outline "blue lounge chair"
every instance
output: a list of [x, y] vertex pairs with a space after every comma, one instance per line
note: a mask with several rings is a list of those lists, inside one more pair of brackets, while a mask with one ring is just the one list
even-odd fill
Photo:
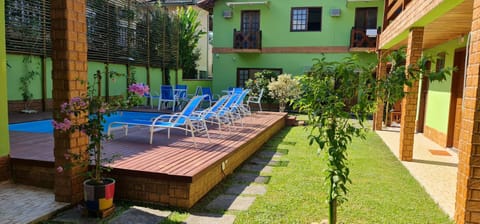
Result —
[[[152, 144], [153, 140], [153, 136], [154, 132], [155, 132], [167, 129], [168, 133], [168, 138], [170, 138], [170, 129], [172, 128], [184, 130], [191, 133], [194, 143], [194, 145], [196, 148], [195, 133], [199, 131], [196, 130], [198, 119], [190, 119], [195, 118], [194, 113], [196, 109], [200, 104], [204, 97], [205, 96], [197, 96], [192, 98], [181, 112], [176, 114], [170, 115], [161, 115], [153, 119], [153, 121], [139, 120], [126, 120], [113, 122], [109, 124], [108, 131], [109, 136], [112, 129], [119, 126], [125, 129], [125, 135], [129, 134], [128, 133], [128, 127], [133, 126], [144, 126], [149, 127], [150, 133], [150, 139], [149, 143]], [[210, 138], [207, 130], [205, 130], [208, 138], [210, 142]]]
[[221, 130], [221, 124], [229, 123], [229, 118], [223, 117], [219, 115], [219, 112], [221, 108], [222, 108], [229, 98], [229, 97], [230, 96], [226, 95], [217, 100], [215, 104], [208, 108], [202, 111], [197, 111], [196, 113], [203, 121], [214, 124], [218, 124], [219, 130]]
[[159, 101], [158, 110], [162, 109], [164, 102], [166, 106], [168, 103], [172, 103], [172, 111], [175, 112], [176, 99], [175, 98], [174, 92], [172, 86], [168, 85], [162, 85], [161, 87], [161, 91]]
[[215, 99], [212, 92], [210, 87], [203, 87], [201, 88], [202, 92], [202, 95], [205, 95], [205, 101], [209, 101], [210, 105], [210, 106], [218, 100], [216, 99]]

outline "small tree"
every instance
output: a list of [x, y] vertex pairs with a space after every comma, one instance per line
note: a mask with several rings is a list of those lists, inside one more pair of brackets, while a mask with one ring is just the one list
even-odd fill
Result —
[[[401, 48], [391, 52], [382, 60], [386, 60], [389, 65], [391, 66], [385, 78], [378, 81], [377, 95], [384, 101], [385, 106], [385, 110], [388, 114], [391, 105], [404, 98], [407, 93], [404, 92], [404, 86], [408, 86], [411, 87], [413, 83], [421, 78], [421, 76], [427, 76], [430, 82], [437, 81], [444, 81], [455, 69], [451, 67], [446, 67], [436, 71], [429, 71], [427, 64], [436, 58], [432, 56], [425, 56], [415, 63], [406, 68], [406, 52], [405, 48]], [[385, 116], [385, 123], [389, 123], [389, 116]]]
[[[319, 154], [323, 152], [327, 165], [325, 180], [328, 184], [329, 221], [331, 224], [336, 223], [336, 207], [347, 200], [345, 196], [348, 192], [347, 183], [351, 182], [349, 177], [350, 171], [348, 167], [347, 148], [351, 142], [353, 137], [360, 137], [364, 138], [366, 129], [364, 125], [368, 115], [374, 110], [375, 98], [375, 81], [372, 75], [373, 66], [363, 66], [357, 62], [356, 56], [341, 61], [327, 62], [324, 58], [316, 59], [310, 73], [303, 76], [301, 82], [304, 89], [304, 96], [296, 101], [294, 106], [302, 112], [306, 112], [312, 129], [308, 137], [311, 144], [317, 143]], [[358, 100], [354, 104], [349, 106], [345, 102], [358, 93]], [[351, 121], [352, 116], [357, 121]]]
[[272, 79], [276, 79], [279, 75], [275, 72], [270, 70], [264, 70], [260, 72], [256, 72], [254, 75], [254, 79], [249, 79], [245, 82], [245, 86], [246, 88], [251, 89], [251, 94], [257, 97], [261, 90], [261, 89], [265, 90], [262, 98], [262, 102], [270, 103], [274, 103], [276, 101], [269, 94], [268, 86], [270, 82]]
[[22, 98], [24, 102], [24, 110], [22, 110], [22, 112], [27, 113], [35, 113], [36, 111], [30, 109], [30, 105], [32, 101], [33, 97], [33, 93], [30, 90], [30, 85], [33, 80], [35, 77], [40, 75], [39, 68], [40, 70], [39, 66], [35, 66], [34, 68], [30, 68], [32, 67], [32, 61], [33, 56], [29, 55], [24, 57], [23, 62], [26, 66], [27, 70], [20, 78], [20, 84], [19, 89], [21, 92]]
[[274, 98], [276, 98], [279, 102], [279, 111], [284, 112], [286, 105], [294, 100], [298, 99], [302, 95], [302, 91], [300, 87], [300, 82], [289, 74], [280, 74], [276, 80], [272, 78], [271, 82], [268, 85], [269, 95]]
[[180, 65], [183, 70], [184, 77], [185, 76], [191, 77], [196, 74], [197, 61], [200, 57], [200, 51], [197, 47], [200, 37], [206, 33], [199, 29], [200, 23], [197, 19], [200, 14], [191, 7], [186, 8], [180, 7], [177, 10], [177, 15], [178, 17], [180, 37], [179, 42], [179, 57]]

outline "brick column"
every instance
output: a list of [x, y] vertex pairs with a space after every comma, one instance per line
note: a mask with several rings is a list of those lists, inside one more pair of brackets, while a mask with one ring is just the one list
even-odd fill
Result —
[[472, 22], [469, 64], [467, 69], [466, 84], [464, 91], [465, 95], [463, 103], [462, 120], [461, 125], [459, 149], [459, 156], [457, 180], [456, 200], [455, 209], [455, 221], [460, 224], [467, 223], [480, 223], [480, 90], [479, 92], [480, 81], [480, 13], [478, 13], [480, 9], [480, 0], [475, 0], [473, 4], [473, 15]]
[[[379, 98], [378, 100], [377, 98], [377, 110], [374, 115], [374, 118], [373, 123], [374, 121], [373, 128], [375, 130], [382, 130], [383, 122], [384, 105], [383, 100]], [[379, 63], [377, 69], [377, 80], [380, 80], [385, 78], [387, 73], [387, 67], [385, 59], [386, 53], [385, 51], [380, 51], [378, 57]]]
[[[411, 161], [413, 158], [413, 150], [415, 127], [416, 122], [417, 100], [418, 96], [419, 82], [415, 81], [411, 87], [405, 86], [404, 90], [406, 94], [402, 101], [400, 140], [400, 149], [399, 156], [402, 161]], [[411, 65], [415, 65], [420, 58], [422, 54], [423, 40], [423, 35], [424, 31], [423, 27], [415, 27], [410, 30], [408, 39], [408, 43], [406, 55], [406, 69]]]
[[[52, 70], [53, 88], [53, 107], [55, 112], [58, 112], [61, 104], [74, 97], [86, 94], [87, 86], [80, 80], [87, 80], [87, 47], [86, 24], [86, 0], [51, 0], [51, 18], [52, 60], [53, 72]], [[81, 201], [83, 196], [83, 182], [86, 169], [79, 164], [75, 164], [71, 165], [69, 160], [65, 157], [65, 153], [72, 153], [83, 155], [82, 158], [88, 158], [85, 150], [88, 143], [88, 137], [84, 134], [78, 132], [70, 134], [66, 134], [55, 131], [54, 136], [54, 147], [55, 167], [65, 167], [72, 166], [60, 173], [56, 172], [54, 189], [55, 195], [55, 199], [58, 201], [74, 203]]]

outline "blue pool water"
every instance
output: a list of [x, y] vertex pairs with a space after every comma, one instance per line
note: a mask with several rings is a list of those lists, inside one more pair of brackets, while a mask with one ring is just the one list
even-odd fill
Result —
[[[39, 120], [41, 121], [36, 121], [13, 124], [9, 124], [9, 131], [19, 131], [23, 132], [42, 133], [53, 133], [52, 120]], [[114, 114], [106, 118], [106, 122], [104, 126], [104, 131], [107, 131], [109, 123], [116, 121], [134, 119], [137, 120], [149, 120], [160, 115], [159, 113], [138, 112], [122, 111]]]

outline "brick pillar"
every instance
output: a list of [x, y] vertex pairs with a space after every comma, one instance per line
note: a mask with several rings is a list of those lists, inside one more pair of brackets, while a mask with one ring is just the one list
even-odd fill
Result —
[[[53, 72], [52, 70], [53, 88], [53, 107], [55, 112], [58, 112], [61, 104], [74, 97], [86, 94], [87, 86], [80, 80], [87, 80], [87, 47], [86, 24], [86, 0], [51, 0], [51, 18], [52, 60]], [[83, 196], [83, 185], [84, 175], [86, 168], [76, 163], [72, 165], [69, 160], [65, 157], [65, 153], [72, 153], [83, 155], [82, 158], [88, 158], [85, 150], [88, 143], [88, 137], [84, 134], [78, 132], [70, 134], [61, 133], [55, 130], [54, 137], [54, 147], [55, 167], [65, 167], [72, 166], [60, 173], [56, 172], [54, 189], [55, 195], [55, 199], [58, 201], [74, 203], [81, 201]]]
[[480, 129], [480, 90], [479, 92], [480, 81], [480, 13], [475, 13], [480, 10], [480, 0], [475, 0], [473, 4], [473, 16], [472, 21], [470, 51], [469, 64], [467, 69], [466, 84], [464, 91], [465, 95], [463, 103], [462, 119], [461, 126], [459, 148], [459, 157], [457, 179], [456, 201], [455, 208], [455, 220], [457, 224], [470, 223], [480, 223]]
[[[373, 123], [374, 121], [373, 128], [375, 130], [382, 130], [383, 122], [384, 105], [383, 100], [379, 98], [378, 100], [377, 98], [377, 110], [374, 115], [374, 118]], [[377, 78], [378, 80], [383, 79], [386, 77], [387, 71], [387, 67], [385, 59], [386, 53], [385, 51], [380, 51], [378, 57], [379, 63], [377, 69]]]
[[[413, 158], [413, 152], [414, 136], [415, 130], [418, 92], [419, 86], [419, 82], [415, 81], [411, 87], [405, 86], [404, 90], [406, 94], [402, 101], [400, 140], [400, 149], [399, 156], [402, 161], [411, 161]], [[423, 40], [423, 35], [424, 31], [423, 27], [415, 27], [410, 30], [408, 39], [408, 43], [406, 55], [406, 69], [411, 65], [415, 65], [420, 58], [422, 54]]]

